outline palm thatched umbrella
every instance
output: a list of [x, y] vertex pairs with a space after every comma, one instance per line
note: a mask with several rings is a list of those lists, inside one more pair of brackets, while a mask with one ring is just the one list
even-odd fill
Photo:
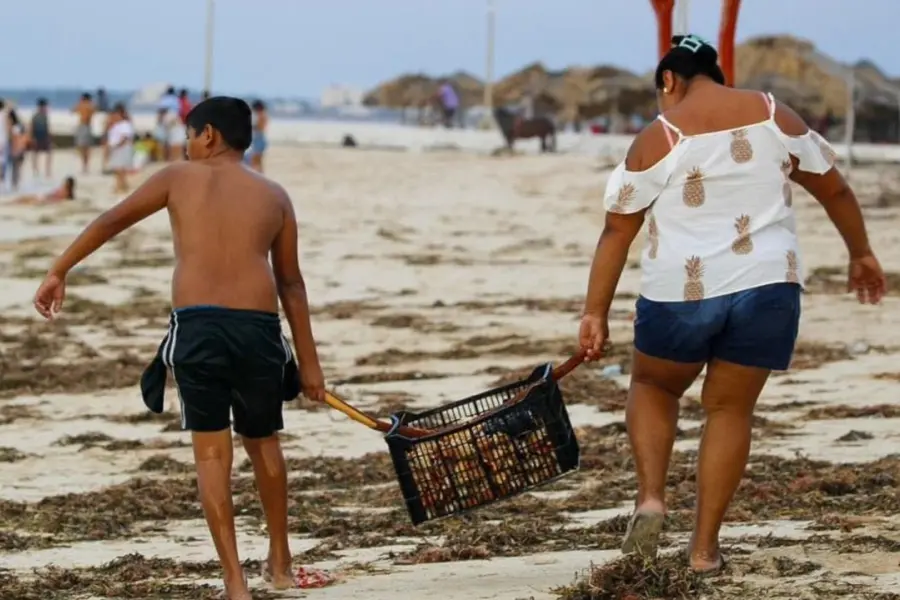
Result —
[[741, 87], [772, 93], [777, 98], [798, 111], [805, 113], [811, 112], [816, 105], [821, 102], [821, 94], [819, 90], [802, 82], [777, 73], [764, 73], [755, 76], [743, 82]]
[[645, 112], [646, 107], [656, 101], [656, 91], [652, 82], [648, 79], [629, 73], [616, 75], [596, 80], [579, 107], [579, 114], [586, 119], [590, 119], [613, 112], [622, 113], [629, 113]]
[[430, 85], [436, 85], [431, 78], [422, 74], [407, 74], [388, 81], [379, 85], [373, 90], [366, 94], [362, 103], [367, 106], [378, 106], [390, 108], [402, 108], [419, 105], [410, 101], [418, 101], [425, 88]]
[[550, 73], [542, 63], [537, 62], [529, 65], [520, 70], [513, 73], [502, 79], [493, 86], [494, 104], [507, 104], [519, 102], [528, 94], [537, 95], [544, 89], [551, 77]]

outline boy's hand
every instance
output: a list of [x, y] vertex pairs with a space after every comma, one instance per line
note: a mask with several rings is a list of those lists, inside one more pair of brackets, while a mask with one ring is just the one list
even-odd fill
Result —
[[300, 373], [303, 395], [309, 400], [317, 402], [325, 402], [325, 389], [324, 376], [320, 364], [316, 361], [315, 364], [307, 366], [301, 366]]
[[45, 278], [36, 293], [33, 302], [36, 309], [41, 315], [47, 319], [51, 319], [62, 310], [65, 294], [65, 279], [61, 278], [57, 275], [50, 273]]

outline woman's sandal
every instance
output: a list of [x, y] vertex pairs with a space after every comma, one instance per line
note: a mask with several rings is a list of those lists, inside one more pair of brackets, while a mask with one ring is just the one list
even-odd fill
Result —
[[636, 553], [644, 556], [655, 557], [659, 543], [659, 539], [665, 520], [665, 514], [661, 512], [635, 511], [628, 524], [622, 548], [624, 554]]
[[728, 563], [724, 557], [720, 552], [716, 566], [704, 569], [692, 569], [692, 572], [697, 576], [703, 578], [712, 577], [716, 577], [722, 574]]

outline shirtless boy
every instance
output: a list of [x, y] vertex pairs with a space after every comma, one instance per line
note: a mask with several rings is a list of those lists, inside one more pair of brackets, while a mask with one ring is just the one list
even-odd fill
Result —
[[291, 201], [282, 187], [241, 165], [242, 157], [251, 142], [251, 112], [244, 100], [217, 96], [196, 105], [187, 117], [187, 162], [176, 162], [156, 173], [127, 198], [95, 219], [54, 263], [35, 296], [35, 308], [49, 320], [63, 308], [66, 275], [72, 268], [116, 235], [165, 207], [168, 211], [173, 231], [176, 266], [173, 274], [171, 323], [157, 356], [141, 381], [145, 404], [160, 411], [167, 367], [172, 372], [180, 395], [183, 427], [191, 431], [201, 503], [223, 568], [226, 596], [232, 600], [251, 599], [237, 552], [231, 491], [232, 443], [229, 413], [234, 412], [234, 425], [252, 462], [271, 540], [263, 576], [277, 588], [292, 587], [291, 558], [287, 534], [286, 470], [277, 432], [283, 428], [284, 380], [297, 375], [292, 354], [282, 335], [278, 315], [278, 299], [282, 304], [295, 342], [303, 393], [312, 400], [324, 401], [324, 381], [312, 333], [305, 284], [298, 265], [297, 225]]
[[79, 101], [73, 108], [73, 113], [77, 113], [79, 121], [74, 133], [74, 143], [80, 155], [82, 163], [83, 173], [88, 173], [91, 147], [94, 141], [91, 126], [95, 107], [90, 93], [84, 93]]

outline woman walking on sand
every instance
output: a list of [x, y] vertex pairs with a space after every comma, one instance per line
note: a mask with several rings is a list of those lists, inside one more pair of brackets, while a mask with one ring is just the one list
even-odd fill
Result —
[[878, 303], [885, 292], [885, 278], [869, 244], [857, 198], [834, 166], [835, 155], [830, 146], [791, 110], [764, 93], [726, 88], [715, 49], [695, 36], [675, 36], [672, 48], [659, 64], [655, 77], [661, 115], [636, 137], [623, 163], [612, 173], [605, 192], [606, 223], [595, 252], [579, 341], [591, 360], [601, 357], [608, 342], [608, 312], [631, 244], [646, 219], [649, 235], [642, 259], [642, 280], [634, 324], [634, 361], [626, 417], [638, 481], [636, 506], [623, 544], [623, 552], [655, 553], [666, 510], [665, 482], [676, 431], [679, 399], [706, 366], [701, 402], [707, 415], [697, 468], [696, 522], [688, 551], [693, 570], [714, 573], [724, 565], [717, 538], [727, 508], [742, 477], [749, 454], [752, 411], [771, 371], [789, 367], [798, 329], [802, 276], [789, 179], [801, 185], [821, 203], [845, 242], [849, 255], [849, 286], [863, 303]]
[[115, 176], [114, 193], [126, 193], [129, 189], [127, 176], [133, 168], [133, 146], [135, 131], [124, 105], [117, 104], [110, 115], [110, 123], [107, 135], [107, 145], [109, 149], [109, 157], [108, 166]]
[[249, 165], [255, 170], [259, 172], [263, 172], [263, 157], [268, 145], [267, 142], [266, 131], [268, 123], [268, 116], [266, 108], [262, 101], [256, 100], [252, 105], [252, 140], [251, 145], [246, 154], [246, 158]]

